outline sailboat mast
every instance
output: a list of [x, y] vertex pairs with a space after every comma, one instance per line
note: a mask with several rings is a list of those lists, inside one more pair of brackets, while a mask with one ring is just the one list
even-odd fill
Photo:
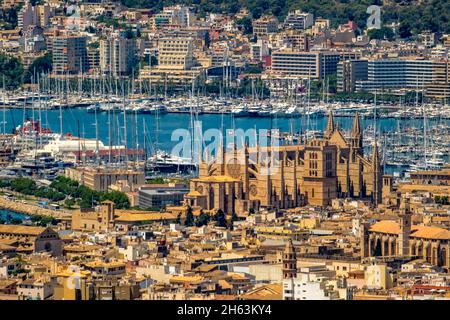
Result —
[[98, 124], [97, 107], [94, 108], [95, 116], [95, 121], [96, 139], [96, 151], [95, 149], [96, 163], [98, 166], [99, 162], [99, 139]]
[[128, 158], [127, 139], [127, 125], [126, 112], [125, 103], [126, 105], [125, 99], [125, 95], [124, 82], [122, 78], [122, 90], [123, 108], [123, 112], [124, 130], [124, 138], [125, 164], [125, 168], [128, 169]]
[[5, 79], [5, 75], [3, 75], [3, 109], [3, 133], [5, 136], [6, 132], [6, 101], [5, 97], [6, 93]]
[[112, 159], [112, 148], [111, 131], [111, 111], [109, 107], [108, 110], [108, 135], [109, 151], [109, 155], [108, 164], [111, 165]]

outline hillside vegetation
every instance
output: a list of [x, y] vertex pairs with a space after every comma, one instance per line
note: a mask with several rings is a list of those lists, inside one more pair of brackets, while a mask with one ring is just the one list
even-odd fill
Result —
[[367, 17], [366, 11], [368, 6], [373, 4], [382, 5], [382, 20], [385, 25], [394, 22], [400, 22], [400, 28], [399, 33], [402, 38], [427, 30], [444, 33], [450, 33], [450, 0], [392, 0], [388, 1], [378, 0], [182, 0], [178, 1], [146, 0], [121, 0], [125, 6], [137, 8], [151, 8], [159, 11], [164, 6], [178, 3], [182, 4], [193, 5], [199, 13], [204, 14], [211, 12], [216, 13], [236, 13], [243, 7], [248, 8], [254, 19], [264, 14], [272, 14], [283, 20], [289, 10], [300, 9], [304, 11], [313, 13], [316, 17], [320, 16], [331, 20], [333, 26], [352, 20], [356, 22], [361, 29], [365, 28]]

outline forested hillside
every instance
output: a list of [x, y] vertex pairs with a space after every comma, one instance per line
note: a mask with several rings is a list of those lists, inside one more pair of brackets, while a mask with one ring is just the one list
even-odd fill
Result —
[[400, 36], [405, 37], [424, 30], [445, 33], [450, 33], [450, 1], [445, 0], [333, 0], [178, 0], [121, 0], [123, 4], [129, 7], [139, 7], [152, 8], [159, 10], [166, 5], [172, 5], [176, 3], [194, 5], [199, 13], [213, 12], [218, 13], [236, 13], [243, 7], [247, 7], [255, 19], [264, 14], [273, 14], [282, 20], [289, 10], [300, 9], [321, 17], [331, 19], [333, 26], [344, 23], [350, 19], [356, 22], [360, 28], [364, 28], [367, 17], [366, 10], [369, 5], [373, 4], [382, 5], [382, 17], [383, 23], [400, 22]]

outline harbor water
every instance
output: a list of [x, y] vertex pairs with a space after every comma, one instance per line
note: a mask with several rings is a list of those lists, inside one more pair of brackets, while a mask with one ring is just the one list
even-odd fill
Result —
[[[129, 148], [142, 148], [146, 145], [148, 154], [157, 149], [169, 152], [180, 140], [172, 138], [175, 130], [192, 128], [192, 116], [188, 113], [165, 113], [157, 116], [153, 114], [142, 114], [126, 113], [126, 140]], [[234, 117], [229, 114], [200, 114], [195, 118], [200, 122], [203, 133], [209, 129], [229, 129], [233, 128], [245, 130], [252, 129], [277, 129], [281, 132], [287, 132], [296, 133], [311, 130], [324, 131], [328, 117], [313, 115], [309, 117], [299, 115], [288, 117]], [[62, 133], [87, 138], [96, 138], [96, 123], [98, 123], [98, 138], [106, 146], [110, 144], [109, 137], [111, 136], [111, 145], [124, 144], [124, 117], [121, 111], [91, 113], [84, 108], [62, 109]], [[6, 118], [4, 129], [7, 133], [12, 133], [15, 127], [28, 119], [39, 120], [44, 128], [48, 128], [57, 133], [60, 133], [60, 113], [59, 109], [42, 110], [40, 116], [37, 110], [12, 108], [4, 110], [0, 118]], [[376, 121], [377, 129], [380, 134], [413, 128], [422, 130], [424, 121], [420, 119], [381, 118]], [[351, 130], [353, 117], [335, 117], [335, 124], [344, 130]], [[427, 127], [432, 128], [437, 125], [450, 126], [450, 119], [426, 119]], [[373, 118], [369, 117], [365, 118], [361, 117], [361, 126], [363, 130], [374, 123]], [[367, 130], [366, 135], [373, 134], [373, 130]], [[2, 132], [4, 126], [0, 126]]]

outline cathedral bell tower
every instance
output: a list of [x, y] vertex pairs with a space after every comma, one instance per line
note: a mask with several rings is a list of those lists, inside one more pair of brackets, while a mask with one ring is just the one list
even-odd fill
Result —
[[382, 175], [379, 155], [378, 150], [377, 142], [375, 138], [372, 157], [373, 177], [373, 186], [372, 195], [373, 203], [376, 205], [382, 202]]
[[294, 246], [292, 240], [290, 238], [286, 244], [285, 249], [283, 253], [282, 264], [283, 262], [283, 279], [292, 279], [297, 277], [297, 260]]
[[335, 127], [333, 115], [332, 111], [329, 112], [329, 113], [327, 125], [326, 129], [324, 133], [324, 138], [329, 139], [330, 139], [335, 130]]
[[412, 222], [412, 215], [410, 209], [409, 203], [409, 199], [405, 199], [405, 201], [400, 208], [401, 212], [399, 215], [399, 220], [400, 232], [398, 242], [399, 246], [398, 247], [398, 255], [407, 256], [411, 254], [409, 251], [409, 241], [411, 232]]

